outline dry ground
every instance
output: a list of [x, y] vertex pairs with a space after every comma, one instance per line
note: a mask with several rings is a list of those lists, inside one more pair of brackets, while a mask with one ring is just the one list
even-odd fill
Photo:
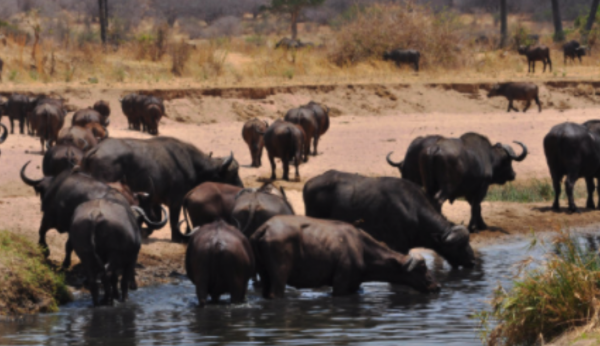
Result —
[[[485, 84], [401, 85], [352, 85], [332, 86], [194, 90], [177, 89], [148, 91], [165, 97], [168, 116], [160, 126], [161, 135], [177, 137], [217, 156], [225, 156], [232, 150], [241, 165], [240, 174], [246, 185], [258, 186], [271, 175], [266, 154], [261, 168], [249, 168], [250, 155], [241, 137], [242, 120], [255, 116], [270, 120], [279, 117], [288, 109], [313, 99], [330, 105], [333, 117], [330, 129], [320, 142], [319, 154], [300, 167], [301, 182], [277, 182], [285, 187], [297, 214], [305, 213], [301, 193], [304, 181], [329, 169], [335, 169], [373, 176], [399, 176], [398, 170], [387, 165], [384, 155], [395, 150], [394, 160], [401, 160], [411, 140], [419, 135], [436, 134], [458, 136], [468, 131], [475, 131], [487, 135], [494, 142], [510, 143], [518, 139], [528, 146], [530, 154], [524, 162], [514, 164], [518, 180], [549, 177], [542, 147], [542, 139], [553, 125], [566, 121], [582, 122], [594, 118], [599, 118], [595, 83], [554, 83], [542, 86], [541, 92], [545, 110], [540, 114], [534, 108], [527, 113], [505, 113], [506, 100], [485, 98]], [[39, 140], [16, 133], [1, 146], [0, 173], [0, 211], [3, 216], [2, 228], [23, 234], [36, 242], [40, 218], [39, 197], [19, 180], [19, 171], [25, 162], [32, 160], [28, 174], [41, 177], [41, 160]], [[562, 227], [592, 225], [600, 222], [600, 212], [588, 211], [574, 215], [549, 211], [549, 203], [524, 204], [500, 202], [484, 202], [482, 215], [492, 229], [472, 236], [474, 246], [500, 241], [508, 236], [523, 236], [532, 230], [541, 231]], [[155, 233], [144, 245], [140, 257], [141, 268], [138, 273], [142, 285], [168, 280], [173, 271], [183, 273], [183, 245], [169, 243], [170, 231], [164, 229]], [[82, 89], [46, 89], [37, 91], [52, 92], [67, 99], [69, 104], [77, 108], [89, 106], [99, 99], [108, 100], [113, 108], [110, 135], [114, 137], [148, 138], [145, 134], [129, 131], [118, 101], [119, 97], [129, 91], [86, 88]], [[465, 201], [457, 201], [453, 205], [445, 204], [443, 212], [451, 220], [458, 223], [469, 221], [469, 208]], [[48, 237], [53, 261], [61, 262], [66, 236], [50, 231]], [[8, 125], [7, 117], [1, 121]], [[278, 177], [282, 173], [278, 165]]]

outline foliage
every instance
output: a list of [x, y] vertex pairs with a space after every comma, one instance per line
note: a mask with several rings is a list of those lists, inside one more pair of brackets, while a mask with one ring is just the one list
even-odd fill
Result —
[[460, 36], [462, 25], [454, 13], [446, 11], [434, 12], [430, 7], [418, 5], [411, 2], [407, 2], [400, 5], [391, 4], [381, 5], [376, 5], [362, 9], [351, 10], [336, 32], [336, 44], [330, 49], [329, 60], [339, 66], [352, 65], [373, 58], [380, 59], [386, 50], [397, 49], [415, 49], [421, 52], [421, 65], [426, 66], [455, 67], [465, 63], [464, 59], [458, 57], [462, 55], [458, 48], [462, 40]]
[[47, 262], [39, 247], [23, 237], [7, 231], [0, 231], [0, 315], [15, 315], [39, 312], [52, 312], [58, 310], [58, 304], [69, 302], [72, 298], [66, 286], [63, 276], [54, 272]]
[[[557, 336], [572, 327], [584, 325], [598, 318], [600, 305], [598, 299], [600, 292], [600, 259], [594, 247], [584, 246], [578, 239], [565, 231], [561, 231], [551, 244], [552, 251], [547, 260], [536, 269], [531, 269], [517, 276], [511, 289], [500, 286], [494, 291], [491, 303], [492, 310], [483, 312], [479, 316], [485, 328], [491, 320], [497, 321], [497, 325], [490, 331], [485, 332], [483, 336], [486, 343], [491, 346], [502, 345], [528, 345], [533, 344], [542, 338], [548, 340]], [[522, 262], [522, 269], [530, 264], [532, 260]], [[590, 238], [594, 243], [597, 239]]]

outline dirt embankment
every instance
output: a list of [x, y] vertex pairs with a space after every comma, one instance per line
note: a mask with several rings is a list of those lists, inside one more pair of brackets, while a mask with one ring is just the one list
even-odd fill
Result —
[[[398, 170], [386, 164], [385, 155], [392, 150], [394, 160], [400, 160], [409, 144], [417, 136], [437, 133], [447, 136], [458, 136], [470, 130], [484, 134], [493, 142], [512, 143], [513, 139], [522, 141], [528, 146], [530, 154], [524, 162], [514, 164], [518, 180], [548, 178], [548, 173], [542, 146], [543, 137], [553, 125], [566, 121], [582, 122], [596, 117], [600, 99], [596, 95], [600, 82], [546, 82], [540, 87], [544, 110], [541, 114], [531, 109], [528, 113], [505, 113], [507, 101], [501, 98], [487, 99], [486, 94], [490, 84], [419, 84], [308, 86], [261, 88], [143, 90], [165, 98], [168, 117], [163, 120], [160, 127], [161, 135], [177, 137], [217, 156], [226, 156], [232, 151], [241, 165], [240, 174], [246, 186], [256, 186], [269, 179], [270, 169], [267, 163], [258, 169], [249, 167], [250, 155], [240, 135], [243, 121], [255, 116], [269, 120], [282, 116], [286, 110], [312, 100], [325, 103], [331, 108], [332, 121], [330, 130], [320, 141], [320, 153], [300, 168], [301, 182], [275, 182], [284, 186], [297, 213], [304, 214], [301, 191], [305, 181], [331, 168], [373, 176], [399, 176]], [[37, 242], [37, 231], [41, 217], [39, 197], [19, 180], [19, 169], [28, 161], [33, 161], [28, 175], [41, 176], [40, 140], [15, 133], [1, 146], [0, 171], [0, 210], [3, 216], [3, 227]], [[484, 202], [482, 215], [492, 229], [472, 236], [473, 243], [477, 245], [518, 234], [564, 227], [590, 225], [600, 221], [600, 213], [591, 211], [573, 215], [548, 211], [549, 203], [524, 204], [500, 202]], [[165, 229], [156, 232], [143, 246], [138, 273], [140, 284], [145, 285], [167, 280], [178, 273], [183, 273], [184, 246], [170, 243], [170, 231]], [[52, 90], [52, 94], [65, 98], [72, 109], [90, 106], [98, 99], [108, 100], [112, 107], [110, 135], [114, 137], [148, 138], [146, 134], [128, 131], [126, 120], [120, 109], [119, 97], [133, 90], [71, 89]], [[470, 210], [466, 202], [458, 201], [451, 205], [445, 205], [443, 212], [451, 221], [469, 223]], [[63, 259], [66, 236], [52, 231], [48, 235], [52, 260], [58, 264]], [[281, 178], [281, 168], [278, 162], [277, 176]], [[28, 91], [50, 93], [49, 89]], [[7, 95], [13, 90], [5, 90], [0, 94]]]

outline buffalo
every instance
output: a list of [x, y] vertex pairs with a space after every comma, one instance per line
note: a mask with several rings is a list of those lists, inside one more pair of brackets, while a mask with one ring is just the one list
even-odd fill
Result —
[[109, 117], [111, 113], [110, 105], [108, 101], [102, 100], [98, 100], [100, 101], [95, 102], [92, 108], [96, 111], [102, 116], [102, 120], [101, 124], [106, 127], [108, 127], [110, 123], [110, 121]]
[[133, 93], [127, 95], [121, 99], [120, 99], [122, 111], [127, 118], [128, 119], [129, 129], [136, 130], [140, 131], [141, 127], [141, 118], [138, 113], [137, 106], [144, 98], [144, 96]]
[[[130, 282], [135, 288], [135, 267], [141, 246], [142, 231], [140, 227], [141, 221], [145, 216], [142, 210], [137, 207], [131, 208], [120, 201], [102, 198], [84, 202], [75, 209], [69, 231], [69, 241], [80, 259], [87, 277], [94, 306], [103, 305], [112, 305], [115, 298], [121, 301], [127, 301]], [[105, 294], [102, 303], [98, 298], [98, 285], [96, 279], [100, 274]], [[122, 273], [121, 286], [121, 295], [117, 287], [119, 273]], [[167, 222], [165, 218], [163, 225]]]
[[89, 123], [84, 127], [78, 126], [74, 126], [60, 130], [58, 137], [57, 144], [69, 144], [77, 147], [83, 151], [87, 151], [94, 147], [102, 140], [108, 138], [108, 133], [107, 129], [96, 123]]
[[262, 121], [257, 118], [254, 118], [247, 121], [244, 125], [242, 131], [242, 137], [245, 142], [249, 148], [252, 160], [251, 167], [261, 167], [261, 162], [262, 154], [264, 146], [264, 141], [263, 136], [269, 126], [269, 125], [266, 121]]
[[303, 191], [306, 215], [311, 217], [344, 221], [356, 224], [376, 239], [384, 242], [394, 250], [407, 254], [411, 248], [424, 247], [434, 250], [454, 267], [464, 266], [469, 268], [474, 266], [474, 254], [469, 242], [469, 232], [463, 225], [455, 225], [448, 221], [436, 210], [420, 187], [407, 180], [389, 177], [374, 178], [332, 170], [309, 180], [305, 185]]
[[37, 123], [37, 133], [40, 138], [40, 141], [43, 154], [45, 150], [45, 147], [49, 149], [58, 139], [58, 135], [64, 123], [65, 112], [61, 105], [53, 102], [45, 102], [43, 103], [39, 103], [34, 109], [33, 113]]
[[[324, 135], [328, 131], [330, 124], [329, 114], [330, 110], [327, 106], [318, 103], [311, 100], [305, 107], [312, 109], [319, 123], [320, 136]], [[317, 154], [316, 145], [315, 147], [315, 155]]]
[[294, 211], [282, 187], [278, 189], [270, 183], [266, 183], [261, 187], [257, 189], [253, 188], [247, 188], [239, 192], [235, 198], [235, 203], [231, 213], [231, 217], [242, 232], [249, 237], [264, 223], [274, 216], [279, 215], [295, 215]]
[[110, 123], [109, 119], [104, 117], [101, 113], [91, 108], [84, 108], [86, 109], [81, 109], [74, 113], [72, 120], [72, 126], [77, 126], [84, 127], [91, 123], [95, 123], [105, 127]]
[[244, 302], [249, 280], [254, 273], [255, 269], [254, 255], [249, 240], [237, 229], [223, 221], [218, 221], [213, 223], [194, 229], [185, 255], [185, 265], [187, 276], [195, 285], [199, 304], [202, 308], [206, 303], [207, 296], [210, 295], [213, 302], [218, 302], [220, 296], [225, 293], [230, 293], [232, 303]]
[[[424, 137], [420, 136], [415, 139], [410, 143], [403, 161], [396, 163], [391, 160], [391, 156], [393, 152], [388, 153], [386, 160], [390, 166], [398, 168], [402, 178], [410, 181], [418, 185], [423, 186], [421, 178], [421, 174], [419, 169], [411, 169], [414, 167], [419, 167], [419, 158], [423, 149], [430, 147], [443, 137], [439, 135], [429, 135]], [[408, 169], [403, 168], [408, 166]]]
[[350, 224], [338, 221], [320, 220], [302, 216], [276, 216], [261, 226], [251, 238], [252, 247], [256, 258], [257, 270], [263, 282], [262, 295], [266, 298], [284, 298], [286, 284], [298, 288], [316, 288], [324, 286], [333, 286], [333, 296], [353, 294], [358, 291], [362, 283], [376, 281], [407, 285], [421, 292], [427, 293], [439, 291], [439, 286], [433, 279], [423, 258], [416, 254], [407, 256], [394, 251], [365, 232], [356, 228]]
[[564, 59], [564, 63], [566, 66], [567, 62], [567, 58], [571, 58], [572, 61], [575, 62], [575, 58], [576, 56], [579, 60], [581, 64], [582, 62], [582, 56], [586, 56], [586, 48], [581, 46], [579, 42], [575, 40], [571, 40], [563, 45]]
[[271, 179], [275, 181], [276, 177], [275, 169], [276, 171], [275, 158], [280, 158], [283, 166], [283, 180], [289, 180], [289, 161], [294, 160], [295, 170], [295, 177], [298, 181], [300, 177], [298, 167], [302, 159], [303, 147], [306, 136], [302, 128], [287, 121], [277, 120], [271, 124], [264, 135], [264, 139], [272, 171]]
[[[11, 129], [11, 134], [14, 134], [14, 122], [16, 119], [19, 123], [20, 134], [24, 134], [24, 128], [27, 121], [27, 113], [32, 110], [32, 100], [28, 96], [19, 94], [12, 94], [3, 106], [4, 110], [2, 113], [6, 114], [9, 118]], [[1, 113], [0, 116], [1, 119]]]
[[[81, 204], [91, 200], [103, 198], [119, 201], [124, 205], [141, 204], [144, 212], [154, 218], [153, 209], [149, 207], [150, 196], [146, 193], [134, 193], [126, 186], [121, 185], [117, 190], [115, 183], [111, 186], [97, 180], [86, 174], [70, 170], [64, 171], [56, 176], [45, 177], [38, 180], [31, 179], [26, 176], [25, 171], [30, 162], [27, 162], [22, 168], [20, 173], [22, 181], [27, 185], [31, 186], [41, 198], [41, 208], [43, 215], [39, 230], [39, 243], [44, 250], [45, 254], [50, 255], [46, 241], [46, 234], [49, 230], [54, 228], [60, 233], [68, 233], [74, 211]], [[72, 249], [71, 242], [67, 240], [65, 259], [62, 266], [66, 268], [70, 267]], [[155, 222], [146, 217], [149, 231], [162, 227], [160, 222]]]
[[568, 199], [568, 209], [572, 212], [580, 211], [574, 203], [573, 190], [576, 181], [580, 178], [585, 178], [588, 195], [586, 206], [591, 209], [595, 208], [593, 193], [595, 188], [594, 179], [600, 178], [600, 133], [598, 129], [598, 121], [590, 121], [582, 125], [574, 123], [567, 122], [554, 126], [544, 138], [544, 151], [552, 180], [555, 196], [552, 208], [557, 211], [559, 210], [559, 199], [561, 192], [561, 181], [566, 174], [565, 188]]
[[169, 137], [157, 137], [148, 140], [132, 139], [119, 139], [109, 138], [101, 142], [86, 154], [81, 164], [82, 169], [101, 181], [110, 182], [119, 181], [124, 177], [134, 190], [153, 192], [155, 212], [161, 203], [168, 204], [170, 215], [170, 223], [173, 241], [183, 241], [181, 234], [178, 229], [179, 217], [185, 195], [196, 186], [206, 181], [221, 182], [243, 187], [238, 171], [239, 167], [232, 154], [225, 158], [213, 158], [202, 152], [192, 145]]
[[0, 129], [1, 127], [3, 131], [1, 136], [0, 134], [0, 144], [4, 143], [6, 140], [8, 136], [8, 131], [7, 127], [3, 124], [0, 123]]
[[165, 109], [163, 100], [157, 97], [135, 94], [136, 93], [125, 96], [121, 101], [120, 99], [123, 112], [128, 119], [130, 129], [146, 131], [150, 134], [154, 135], [158, 135], [158, 125], [161, 119], [165, 114]]
[[285, 114], [284, 121], [295, 124], [302, 128], [304, 135], [304, 149], [303, 158], [304, 162], [308, 162], [308, 156], [310, 152], [310, 144], [312, 139], [314, 138], [314, 144], [315, 150], [313, 155], [317, 155], [316, 147], [317, 147], [320, 134], [319, 124], [320, 124], [312, 109], [304, 107], [297, 108], [291, 109]]
[[58, 144], [47, 150], [44, 155], [42, 163], [42, 171], [45, 176], [56, 176], [65, 171], [72, 170], [75, 166], [79, 165], [85, 153], [78, 147], [71, 144]]
[[223, 220], [230, 224], [235, 225], [231, 217], [232, 210], [235, 204], [236, 196], [242, 189], [242, 187], [227, 184], [212, 182], [204, 182], [187, 193], [183, 200], [183, 212], [187, 226], [187, 233], [190, 233], [190, 220], [193, 227], [199, 227], [219, 220]]
[[419, 70], [420, 52], [416, 50], [407, 50], [395, 49], [397, 50], [388, 51], [384, 52], [383, 56], [383, 60], [387, 61], [390, 60], [396, 63], [398, 67], [403, 63], [412, 64], [415, 71], [418, 72]]
[[542, 61], [544, 65], [543, 72], [545, 72], [548, 64], [550, 72], [552, 71], [552, 63], [550, 57], [550, 51], [548, 47], [544, 45], [537, 45], [533, 46], [519, 46], [518, 51], [519, 55], [523, 55], [527, 57], [528, 63], [528, 72], [532, 72], [535, 73], [535, 61]]
[[[415, 152], [407, 152], [407, 156], [418, 155], [418, 162], [406, 160], [403, 165], [403, 178], [405, 173], [411, 176], [420, 175], [420, 180], [414, 182], [424, 187], [427, 195], [439, 212], [443, 204], [447, 199], [452, 203], [457, 197], [465, 197], [471, 207], [471, 217], [469, 225], [469, 229], [473, 231], [488, 229], [481, 216], [481, 203], [485, 197], [490, 184], [504, 184], [515, 179], [516, 174], [512, 167], [512, 161], [521, 162], [527, 157], [527, 147], [521, 142], [514, 142], [524, 149], [518, 157], [509, 145], [499, 143], [492, 145], [488, 138], [476, 133], [467, 133], [458, 138], [439, 138], [434, 142], [429, 142], [427, 147], [411, 146]], [[416, 149], [420, 149], [417, 153]]]
[[532, 83], [522, 82], [515, 83], [513, 82], [508, 83], [504, 83], [498, 84], [492, 87], [487, 96], [489, 98], [497, 96], [505, 96], [509, 102], [507, 113], [514, 109], [517, 113], [519, 110], [513, 106], [513, 101], [516, 100], [526, 101], [527, 102], [522, 112], [526, 112], [530, 106], [533, 99], [538, 106], [539, 113], [542, 109], [539, 97], [539, 91], [538, 86]]

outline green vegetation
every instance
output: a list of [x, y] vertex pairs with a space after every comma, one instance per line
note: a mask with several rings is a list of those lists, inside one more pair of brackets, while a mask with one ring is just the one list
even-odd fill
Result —
[[[551, 201], [554, 199], [554, 191], [550, 180], [531, 179], [524, 182], [514, 183], [508, 183], [504, 185], [492, 185], [489, 189], [486, 198], [487, 201], [502, 201], [524, 203]], [[576, 199], [588, 196], [583, 185], [579, 184], [574, 188], [574, 196]], [[562, 190], [561, 199], [566, 199], [564, 188]]]
[[[531, 345], [541, 340], [549, 340], [574, 327], [586, 325], [597, 318], [600, 311], [598, 301], [600, 294], [600, 258], [596, 251], [585, 245], [566, 231], [561, 231], [551, 244], [552, 251], [546, 261], [536, 269], [523, 270], [531, 263], [531, 259], [522, 263], [521, 274], [517, 276], [511, 289], [506, 289], [500, 285], [493, 294], [490, 311], [484, 311], [478, 315], [484, 328], [482, 339], [488, 346], [511, 345]], [[488, 329], [489, 321], [498, 322], [492, 330]]]
[[48, 264], [39, 247], [25, 238], [6, 231], [0, 231], [0, 315], [15, 315], [30, 314], [40, 312], [52, 312], [58, 310], [58, 305], [69, 301], [73, 298], [67, 288], [63, 275], [56, 274]]

